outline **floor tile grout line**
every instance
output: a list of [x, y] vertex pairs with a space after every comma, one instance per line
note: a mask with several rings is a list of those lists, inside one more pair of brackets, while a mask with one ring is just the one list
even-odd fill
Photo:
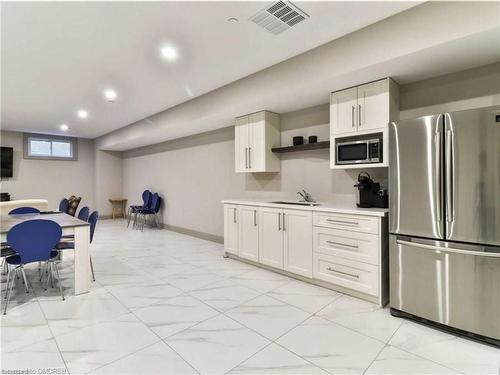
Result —
[[[189, 366], [198, 373], [199, 373], [194, 367], [173, 348], [159, 335], [153, 330], [142, 320], [135, 314], [135, 312], [129, 309], [129, 313], [133, 315], [139, 321], [150, 331], [156, 336], [160, 339], [159, 340], [163, 342], [171, 349]], [[108, 290], [108, 294], [109, 293], [116, 299], [121, 303], [123, 304], [119, 299]], [[117, 361], [112, 361], [114, 362], [107, 363], [110, 364], [115, 362]], [[144, 348], [137, 350], [139, 351], [143, 349], [145, 349]]]
[[[38, 304], [41, 311], [46, 321], [47, 326], [51, 334], [62, 361], [63, 361], [65, 367], [68, 374], [70, 374], [70, 373], [66, 360], [63, 355], [58, 342], [57, 341], [56, 337], [53, 332], [46, 315], [44, 310], [43, 309], [39, 300], [37, 299]], [[60, 282], [60, 280], [57, 281]]]

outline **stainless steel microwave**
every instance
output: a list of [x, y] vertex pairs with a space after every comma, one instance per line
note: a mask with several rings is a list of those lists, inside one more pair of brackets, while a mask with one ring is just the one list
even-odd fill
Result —
[[341, 138], [337, 138], [335, 141], [336, 161], [336, 165], [364, 164], [373, 163], [383, 163], [383, 147], [382, 143], [383, 135], [382, 133], [376, 133], [374, 134], [369, 134], [360, 136]]

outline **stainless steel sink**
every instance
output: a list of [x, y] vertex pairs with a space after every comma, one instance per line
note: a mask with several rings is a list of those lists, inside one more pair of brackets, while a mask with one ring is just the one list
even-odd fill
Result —
[[270, 202], [268, 203], [279, 204], [293, 205], [306, 206], [317, 206], [321, 205], [319, 203], [311, 202], [302, 202], [284, 201], [273, 201], [275, 202]]

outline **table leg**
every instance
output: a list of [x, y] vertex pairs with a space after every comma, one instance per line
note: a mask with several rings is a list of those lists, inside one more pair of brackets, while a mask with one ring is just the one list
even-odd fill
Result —
[[89, 292], [91, 283], [90, 274], [90, 256], [89, 252], [90, 236], [90, 226], [80, 226], [74, 228], [75, 241], [74, 260], [74, 289], [75, 295], [81, 294]]

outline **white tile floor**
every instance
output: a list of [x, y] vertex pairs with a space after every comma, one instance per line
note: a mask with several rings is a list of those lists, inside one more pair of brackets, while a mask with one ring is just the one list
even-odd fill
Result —
[[126, 229], [124, 221], [101, 221], [98, 225], [94, 242], [91, 247], [97, 278], [90, 294], [74, 297], [71, 288], [71, 253], [66, 254], [62, 274], [67, 300], [61, 302], [57, 288], [44, 291], [39, 285], [36, 268], [30, 269], [29, 276], [36, 292], [24, 294], [19, 283], [7, 315], [1, 318], [1, 359], [3, 369], [62, 369], [72, 374], [90, 373], [95, 374], [252, 374], [449, 374], [499, 374], [500, 350], [389, 316], [388, 309], [380, 309], [372, 304], [229, 259], [223, 259], [221, 245], [166, 231], [147, 229], [143, 232]]

